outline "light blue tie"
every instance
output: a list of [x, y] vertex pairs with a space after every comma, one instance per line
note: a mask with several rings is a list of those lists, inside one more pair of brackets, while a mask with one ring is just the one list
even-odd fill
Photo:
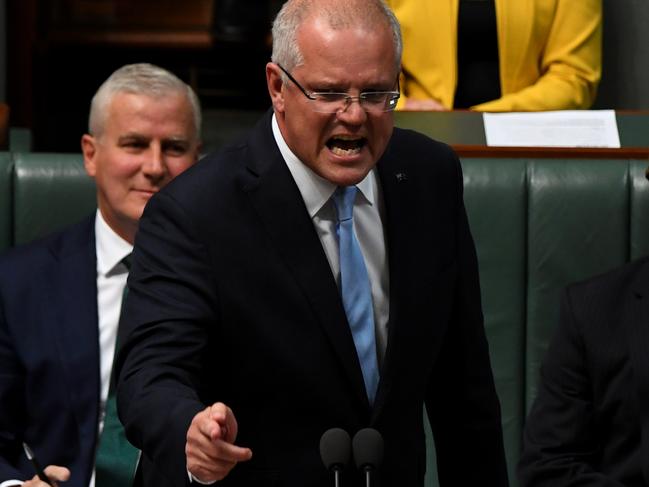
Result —
[[357, 190], [356, 186], [338, 187], [333, 196], [333, 200], [338, 217], [336, 228], [339, 246], [340, 274], [340, 284], [343, 303], [362, 370], [368, 399], [373, 404], [379, 380], [372, 300], [370, 282], [362, 253], [353, 226], [353, 209]]

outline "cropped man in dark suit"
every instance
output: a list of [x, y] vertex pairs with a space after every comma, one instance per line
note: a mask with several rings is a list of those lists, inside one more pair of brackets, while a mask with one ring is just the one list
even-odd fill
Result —
[[542, 365], [539, 391], [525, 426], [523, 453], [518, 467], [522, 487], [560, 487], [578, 485], [597, 487], [632, 487], [649, 486], [649, 310], [649, 260], [644, 258], [602, 275], [568, 287], [563, 297], [559, 324]]
[[[247, 139], [196, 165], [152, 199], [141, 220], [124, 319], [125, 341], [118, 357], [118, 407], [130, 440], [143, 451], [143, 469], [147, 485], [187, 485], [193, 479], [225, 486], [326, 486], [330, 482], [318, 454], [318, 443], [324, 431], [337, 426], [353, 434], [368, 425], [382, 433], [386, 453], [373, 485], [422, 486], [426, 462], [422, 410], [425, 402], [434, 433], [442, 485], [507, 485], [498, 400], [494, 388], [482, 319], [476, 258], [462, 199], [462, 177], [458, 159], [448, 147], [414, 132], [392, 129], [401, 51], [399, 23], [380, 0], [288, 0], [273, 25], [273, 56], [265, 71], [274, 110], [261, 119]], [[353, 485], [351, 470], [343, 473], [345, 485]]]
[[117, 487], [112, 481], [95, 480], [95, 458], [107, 400], [122, 296], [128, 270], [121, 260], [131, 252], [138, 221], [147, 200], [171, 179], [197, 161], [199, 148], [200, 108], [192, 89], [168, 71], [148, 64], [126, 65], [113, 73], [99, 89], [92, 101], [88, 133], [81, 138], [86, 171], [96, 182], [98, 211], [79, 223], [36, 242], [12, 250], [0, 259], [0, 485], [47, 486], [34, 475], [34, 468], [23, 453], [23, 441], [33, 449], [51, 479], [76, 487]]

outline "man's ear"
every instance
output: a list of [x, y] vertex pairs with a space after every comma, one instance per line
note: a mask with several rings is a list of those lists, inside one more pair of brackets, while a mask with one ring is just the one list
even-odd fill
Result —
[[194, 163], [198, 161], [199, 160], [201, 156], [201, 152], [203, 148], [203, 143], [201, 139], [196, 145], [195, 151], [194, 154]]
[[88, 134], [84, 134], [81, 139], [81, 146], [82, 152], [84, 159], [84, 166], [87, 173], [90, 177], [94, 177], [96, 174], [96, 160], [97, 148], [96, 146], [97, 142], [95, 137]]
[[284, 109], [284, 98], [282, 88], [284, 84], [281, 75], [281, 70], [275, 63], [269, 62], [266, 66], [266, 75], [267, 85], [273, 106], [276, 112], [283, 113]]

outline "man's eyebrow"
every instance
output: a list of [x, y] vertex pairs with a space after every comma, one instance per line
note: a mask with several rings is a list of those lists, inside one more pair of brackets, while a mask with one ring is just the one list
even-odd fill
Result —
[[161, 140], [168, 141], [185, 141], [189, 140], [189, 137], [181, 135], [171, 135], [167, 137], [165, 137]]
[[141, 134], [137, 133], [128, 133], [121, 135], [118, 137], [118, 141], [130, 140], [135, 139], [147, 140], [148, 138]]

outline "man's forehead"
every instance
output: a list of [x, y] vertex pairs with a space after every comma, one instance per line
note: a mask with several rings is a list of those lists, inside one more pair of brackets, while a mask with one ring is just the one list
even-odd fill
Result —
[[189, 134], [174, 133], [166, 134], [155, 134], [142, 132], [135, 130], [129, 130], [118, 135], [118, 140], [121, 141], [137, 140], [144, 141], [149, 141], [153, 139], [158, 138], [163, 141], [174, 142], [180, 142], [187, 141], [189, 137]]
[[327, 67], [336, 71], [340, 69], [352, 71], [357, 68], [375, 67], [379, 77], [386, 77], [386, 81], [392, 82], [396, 75], [394, 57], [396, 55], [390, 29], [388, 25], [378, 26], [374, 29], [367, 29], [365, 25], [361, 23], [347, 27], [336, 28], [331, 26], [323, 17], [314, 16], [311, 20], [302, 24], [297, 33], [297, 40], [302, 59], [298, 67], [303, 66], [308, 70]]
[[304, 18], [297, 29], [298, 42], [302, 36], [310, 37], [315, 31], [325, 40], [333, 38], [342, 33], [351, 31], [371, 33], [385, 33], [391, 35], [391, 29], [387, 21], [382, 20], [375, 22], [365, 19], [351, 19], [347, 22], [336, 22], [322, 13], [314, 12]]

